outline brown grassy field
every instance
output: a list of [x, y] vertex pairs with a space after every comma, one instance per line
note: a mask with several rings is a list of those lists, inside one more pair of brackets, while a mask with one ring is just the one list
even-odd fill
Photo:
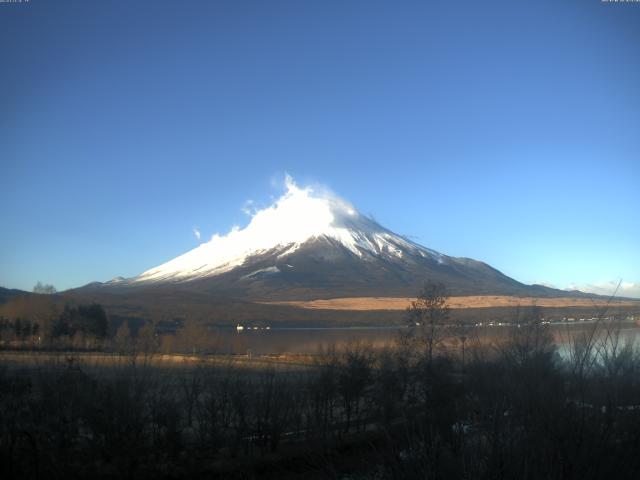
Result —
[[[556, 298], [528, 298], [508, 296], [463, 296], [459, 297], [451, 297], [448, 303], [450, 308], [455, 309], [498, 307], [521, 307], [536, 305], [542, 307], [601, 307], [607, 304], [607, 300], [603, 299], [577, 298], [564, 297]], [[347, 298], [323, 299], [307, 301], [294, 301], [264, 302], [273, 305], [285, 305], [308, 309], [321, 310], [338, 310], [359, 311], [382, 310], [405, 310], [413, 299], [409, 298], [385, 297], [353, 297]], [[611, 307], [632, 306], [640, 306], [640, 301], [624, 300], [614, 300], [609, 303]]]
[[131, 367], [135, 364], [139, 367], [148, 367], [166, 370], [170, 369], [189, 370], [199, 367], [233, 368], [243, 370], [261, 370], [268, 369], [293, 371], [308, 368], [313, 364], [313, 357], [309, 355], [293, 354], [271, 355], [257, 356], [253, 358], [248, 358], [244, 355], [201, 355], [167, 354], [156, 353], [147, 355], [141, 354], [135, 356], [101, 352], [65, 352], [43, 351], [18, 351], [6, 350], [0, 352], [0, 364], [4, 367], [29, 367], [34, 368], [51, 367], [83, 368], [90, 371], [104, 369], [119, 369]]

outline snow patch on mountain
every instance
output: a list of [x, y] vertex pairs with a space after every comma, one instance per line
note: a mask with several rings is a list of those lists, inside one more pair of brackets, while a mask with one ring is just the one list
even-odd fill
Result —
[[248, 274], [243, 277], [241, 277], [245, 279], [256, 278], [255, 277], [267, 274], [275, 274], [280, 272], [279, 268], [275, 266], [270, 266], [272, 267], [269, 267], [257, 270]]

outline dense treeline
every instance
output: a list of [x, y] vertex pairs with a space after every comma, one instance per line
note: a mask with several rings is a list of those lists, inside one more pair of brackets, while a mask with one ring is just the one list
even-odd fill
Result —
[[[640, 470], [640, 356], [634, 345], [623, 342], [616, 327], [596, 325], [558, 351], [546, 326], [533, 317], [512, 328], [508, 336], [491, 344], [466, 332], [462, 335], [427, 322], [399, 339], [394, 348], [376, 350], [358, 343], [340, 351], [329, 348], [317, 354], [311, 364], [265, 367], [203, 361], [188, 366], [167, 368], [152, 362], [157, 346], [152, 342], [124, 348], [114, 365], [84, 365], [71, 355], [63, 364], [5, 368], [0, 373], [0, 475], [4, 478], [101, 478], [190, 477], [212, 475], [222, 478], [444, 478], [448, 479], [509, 478], [535, 479], [638, 478]], [[465, 346], [465, 354], [446, 347], [445, 337], [455, 337]]]
[[11, 350], [52, 351], [86, 351], [115, 352], [123, 354], [133, 354], [142, 349], [172, 353], [215, 353], [221, 348], [219, 332], [204, 325], [179, 321], [154, 323], [137, 318], [111, 318], [102, 306], [97, 304], [81, 305], [65, 304], [60, 311], [41, 315], [17, 316], [13, 318], [7, 318], [0, 315], [0, 349]]
[[59, 314], [49, 314], [45, 319], [41, 319], [36, 315], [26, 318], [18, 317], [14, 319], [0, 317], [0, 343], [5, 346], [12, 347], [29, 347], [50, 346], [55, 343], [66, 346], [74, 346], [96, 346], [110, 335], [110, 326], [107, 314], [102, 306], [97, 304], [83, 305], [74, 305], [66, 304]]

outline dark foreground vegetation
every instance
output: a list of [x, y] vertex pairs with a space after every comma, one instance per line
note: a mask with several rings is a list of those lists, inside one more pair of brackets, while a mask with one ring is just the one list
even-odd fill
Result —
[[296, 478], [403, 479], [408, 478], [485, 479], [509, 478], [538, 479], [640, 478], [640, 357], [633, 345], [621, 342], [615, 325], [597, 324], [573, 339], [563, 352], [558, 352], [547, 327], [533, 316], [521, 320], [504, 339], [490, 344], [468, 332], [455, 332], [442, 326], [442, 312], [436, 312], [431, 323], [428, 310], [421, 311], [423, 322], [389, 349], [377, 350], [358, 343], [340, 351], [328, 348], [304, 364], [290, 365], [211, 360], [206, 356], [173, 367], [155, 362], [157, 346], [150, 343], [112, 355], [113, 361], [90, 364], [74, 354], [59, 354], [61, 362], [8, 363], [0, 371], [0, 478]]

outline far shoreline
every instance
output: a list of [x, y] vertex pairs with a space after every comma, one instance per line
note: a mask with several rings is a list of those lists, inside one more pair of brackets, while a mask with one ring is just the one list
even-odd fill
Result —
[[[535, 306], [547, 308], [578, 307], [591, 307], [595, 308], [606, 307], [640, 307], [640, 300], [623, 299], [557, 297], [552, 298], [544, 297], [521, 297], [501, 295], [477, 295], [473, 296], [455, 296], [449, 297], [448, 304], [449, 308], [454, 309], [505, 307], [530, 307]], [[339, 298], [308, 300], [291, 300], [255, 302], [267, 305], [277, 305], [292, 306], [305, 309], [318, 310], [374, 311], [379, 310], [394, 311], [405, 310], [415, 298], [404, 297], [345, 297]]]

